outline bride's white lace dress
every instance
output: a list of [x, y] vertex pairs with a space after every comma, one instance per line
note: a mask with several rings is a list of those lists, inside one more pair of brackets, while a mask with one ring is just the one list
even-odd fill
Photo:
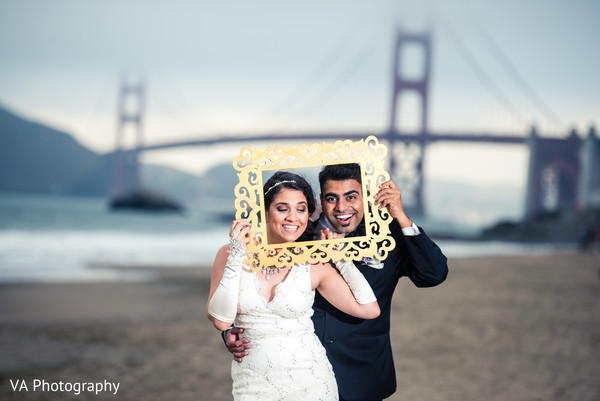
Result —
[[325, 350], [315, 334], [311, 318], [314, 292], [311, 288], [310, 265], [294, 265], [285, 280], [276, 287], [273, 299], [269, 303], [260, 293], [260, 284], [255, 272], [250, 272], [245, 266], [241, 273], [238, 309], [235, 325], [244, 329], [242, 336], [250, 340], [251, 348], [241, 363], [232, 362], [233, 394], [235, 400], [258, 400], [262, 401], [279, 400], [338, 400], [338, 392], [333, 371], [327, 358]]

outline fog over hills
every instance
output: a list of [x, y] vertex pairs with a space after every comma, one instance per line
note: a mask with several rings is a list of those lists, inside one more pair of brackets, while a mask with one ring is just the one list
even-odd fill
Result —
[[[78, 142], [69, 134], [35, 122], [30, 121], [0, 107], [0, 191], [7, 192], [105, 197], [109, 194], [113, 168], [110, 156], [97, 153], [87, 148]], [[143, 164], [141, 170], [144, 187], [162, 192], [184, 203], [195, 203], [204, 201], [208, 192], [206, 184], [214, 184], [213, 179], [207, 179], [180, 171], [170, 167], [147, 164]], [[225, 181], [222, 176], [218, 182], [233, 182], [235, 176], [232, 166], [230, 170], [231, 179]], [[221, 195], [221, 191], [214, 192]]]

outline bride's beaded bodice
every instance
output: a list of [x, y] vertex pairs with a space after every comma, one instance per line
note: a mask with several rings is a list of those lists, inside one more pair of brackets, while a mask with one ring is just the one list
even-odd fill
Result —
[[242, 337], [250, 339], [251, 347], [248, 354], [241, 363], [232, 362], [233, 394], [235, 400], [297, 400], [301, 401], [318, 400], [337, 400], [337, 388], [331, 366], [327, 359], [325, 351], [314, 332], [314, 328], [311, 318], [313, 311], [312, 306], [315, 293], [311, 288], [310, 265], [293, 265], [284, 281], [276, 286], [273, 298], [269, 301], [260, 293], [260, 282], [256, 276], [261, 273], [251, 272], [245, 268], [241, 271], [238, 311], [234, 325], [245, 329]]
[[[312, 306], [314, 299], [314, 292], [311, 288], [309, 265], [294, 265], [284, 280], [276, 286], [273, 298], [269, 302], [260, 292], [260, 283], [256, 275], [262, 273], [243, 271], [240, 284], [240, 294], [238, 308], [238, 314], [235, 322], [236, 326], [245, 327], [246, 335], [253, 340], [260, 340], [264, 337], [268, 337], [296, 333], [304, 334], [315, 332], [311, 317], [313, 313]], [[280, 274], [286, 274], [283, 270]]]

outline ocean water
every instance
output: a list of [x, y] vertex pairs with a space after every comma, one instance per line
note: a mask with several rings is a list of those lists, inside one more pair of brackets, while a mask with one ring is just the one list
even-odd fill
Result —
[[115, 269], [114, 266], [170, 267], [193, 266], [210, 266], [219, 247], [227, 242], [228, 224], [221, 222], [211, 213], [199, 210], [187, 210], [183, 213], [158, 213], [127, 211], [111, 212], [104, 199], [97, 199], [51, 196], [33, 196], [0, 194], [0, 282], [36, 281], [137, 280], [147, 278], [148, 274], [133, 270]]
[[[97, 199], [55, 196], [39, 196], [0, 194], [0, 282], [54, 282], [116, 280], [144, 280], [153, 278], [147, 269], [126, 269], [114, 268], [121, 266], [169, 268], [174, 267], [188, 267], [211, 268], [217, 249], [228, 241], [229, 222], [222, 221], [211, 211], [191, 209], [179, 214], [138, 212], [110, 211], [104, 199]], [[465, 241], [439, 240], [438, 244], [449, 258], [488, 255], [546, 253], [557, 248], [543, 245], [531, 245], [497, 242], [478, 243]]]

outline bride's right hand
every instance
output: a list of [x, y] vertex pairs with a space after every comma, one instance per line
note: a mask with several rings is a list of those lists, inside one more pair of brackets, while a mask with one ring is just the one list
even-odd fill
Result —
[[250, 242], [250, 223], [245, 219], [233, 220], [232, 224], [231, 229], [229, 233], [230, 239], [235, 239], [239, 241], [246, 248]]

